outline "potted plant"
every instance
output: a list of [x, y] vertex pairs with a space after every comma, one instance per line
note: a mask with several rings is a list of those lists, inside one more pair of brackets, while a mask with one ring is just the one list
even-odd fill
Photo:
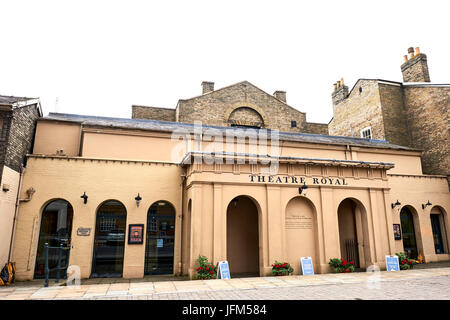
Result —
[[400, 253], [396, 253], [399, 259], [399, 265], [401, 270], [405, 270], [412, 269], [416, 262], [414, 259], [409, 259], [406, 254], [407, 253], [401, 252]]
[[355, 269], [353, 261], [348, 261], [341, 259], [336, 258], [332, 258], [331, 260], [330, 258], [329, 265], [334, 269], [336, 273], [341, 273], [354, 272]]
[[275, 261], [274, 265], [273, 263], [272, 266], [272, 274], [275, 276], [279, 276], [288, 275], [292, 274], [294, 270], [293, 269], [288, 262], [281, 262]]
[[197, 266], [196, 270], [197, 274], [196, 275], [196, 279], [212, 279], [217, 278], [217, 266], [215, 266], [211, 263], [209, 263], [208, 258], [204, 256], [199, 256], [197, 260]]

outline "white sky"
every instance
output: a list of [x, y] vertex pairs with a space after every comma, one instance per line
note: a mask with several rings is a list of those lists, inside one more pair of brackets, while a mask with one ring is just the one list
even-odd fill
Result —
[[286, 90], [288, 104], [307, 113], [307, 121], [328, 123], [332, 116], [331, 93], [335, 81], [343, 77], [350, 90], [358, 78], [377, 78], [396, 81], [402, 81], [400, 66], [409, 46], [419, 47], [428, 57], [431, 81], [437, 83], [449, 83], [450, 22], [448, 1], [381, 1], [261, 1], [228, 0], [184, 1], [10, 1], [0, 0], [0, 95], [40, 97], [45, 114], [55, 111], [55, 100], [59, 97], [58, 112], [131, 118], [131, 104], [175, 108], [177, 101], [201, 94], [201, 81], [214, 81], [216, 90], [245, 79], [271, 94], [276, 90]]

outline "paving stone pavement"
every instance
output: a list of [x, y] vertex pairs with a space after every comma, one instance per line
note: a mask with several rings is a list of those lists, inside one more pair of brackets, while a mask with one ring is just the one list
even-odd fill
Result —
[[226, 280], [204, 280], [141, 282], [133, 281], [114, 283], [83, 284], [79, 286], [57, 286], [43, 287], [34, 283], [28, 285], [22, 284], [5, 287], [0, 287], [0, 300], [54, 300], [79, 299], [124, 300], [337, 300], [387, 300], [450, 300], [450, 268], [436, 268], [432, 269], [411, 270], [395, 272], [333, 274], [321, 274], [310, 276], [297, 276], [237, 278]]

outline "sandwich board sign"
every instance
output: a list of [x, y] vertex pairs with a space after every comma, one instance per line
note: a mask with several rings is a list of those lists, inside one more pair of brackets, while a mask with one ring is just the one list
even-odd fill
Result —
[[301, 263], [302, 275], [314, 275], [313, 265], [312, 262], [312, 258], [310, 257], [301, 257]]
[[219, 261], [218, 265], [217, 276], [218, 279], [231, 279], [228, 262], [226, 261]]
[[398, 271], [400, 270], [399, 265], [399, 260], [398, 256], [392, 256], [386, 255], [386, 270], [389, 271]]

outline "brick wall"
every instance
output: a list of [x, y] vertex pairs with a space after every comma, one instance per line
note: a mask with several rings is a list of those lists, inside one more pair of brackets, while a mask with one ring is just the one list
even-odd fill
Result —
[[31, 151], [34, 135], [36, 120], [39, 116], [39, 113], [36, 105], [32, 105], [19, 108], [13, 110], [8, 141], [7, 146], [4, 164], [10, 168], [18, 172], [20, 171], [21, 166], [24, 162], [25, 155]]
[[132, 119], [145, 119], [150, 120], [171, 121], [176, 121], [175, 109], [162, 108], [153, 107], [139, 106], [132, 105]]
[[[220, 89], [198, 97], [186, 100], [180, 100], [177, 106], [177, 121], [181, 122], [192, 123], [197, 120], [202, 121], [205, 125], [229, 126], [228, 120], [230, 108], [248, 107], [257, 111], [264, 120], [264, 127], [289, 132], [306, 132], [306, 114], [293, 108], [249, 83], [245, 81], [225, 88]], [[296, 121], [296, 127], [291, 127], [291, 121]]]
[[305, 132], [308, 133], [317, 134], [328, 135], [328, 124], [306, 122]]
[[360, 131], [364, 128], [370, 126], [372, 130], [373, 139], [385, 139], [382, 110], [377, 80], [359, 80], [355, 85], [347, 98], [333, 104], [333, 119], [329, 122], [328, 130], [330, 135], [341, 136], [347, 136], [360, 137]]
[[406, 114], [403, 99], [403, 90], [401, 84], [389, 84], [379, 83], [378, 85], [383, 117], [385, 139], [391, 143], [403, 146], [411, 146], [410, 134], [406, 119]]
[[1, 124], [0, 129], [0, 183], [2, 180], [3, 168], [5, 161], [7, 148], [8, 144], [8, 140], [10, 129], [12, 113], [11, 111], [1, 110], [0, 113], [0, 120]]
[[404, 96], [406, 108], [407, 121], [410, 128], [412, 140], [412, 146], [424, 150], [422, 158], [422, 165], [424, 173], [429, 174], [433, 174], [450, 175], [450, 135], [449, 131], [450, 115], [450, 87], [416, 87], [404, 86]]

